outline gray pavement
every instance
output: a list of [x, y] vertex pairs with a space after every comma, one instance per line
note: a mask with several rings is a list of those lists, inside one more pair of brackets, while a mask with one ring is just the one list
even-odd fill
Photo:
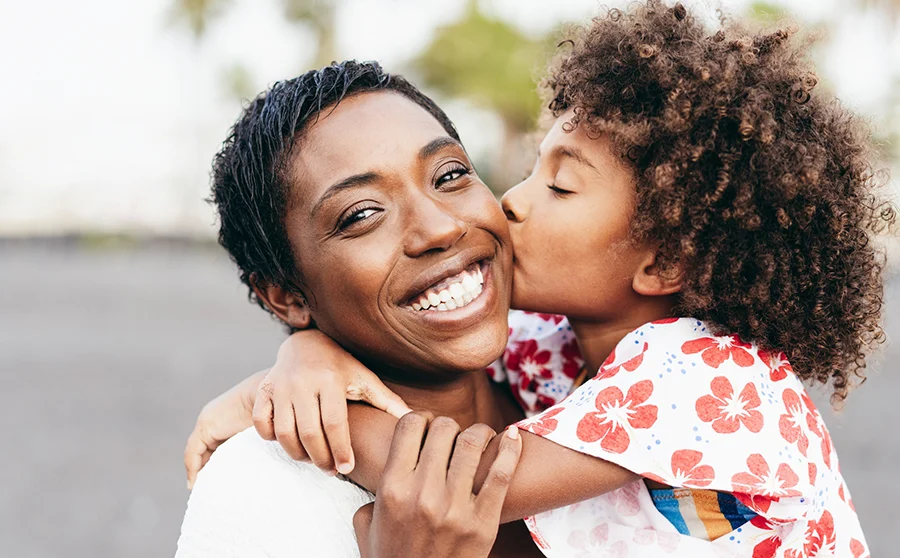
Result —
[[[249, 304], [228, 258], [216, 248], [170, 245], [127, 250], [85, 250], [73, 246], [0, 243], [0, 479], [0, 555], [14, 557], [156, 557], [173, 555], [187, 495], [181, 458], [184, 441], [202, 404], [248, 374], [270, 364], [282, 336], [280, 328], [260, 310]], [[898, 556], [893, 539], [900, 525], [900, 489], [893, 482], [900, 458], [900, 405], [899, 344], [877, 356], [870, 379], [850, 400], [841, 414], [824, 411], [874, 556]], [[891, 281], [888, 294], [888, 333], [900, 338], [900, 281]]]

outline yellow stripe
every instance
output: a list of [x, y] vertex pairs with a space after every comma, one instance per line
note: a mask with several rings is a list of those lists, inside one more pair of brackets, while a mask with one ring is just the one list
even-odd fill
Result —
[[674, 493], [679, 505], [679, 511], [686, 526], [692, 537], [704, 540], [708, 540], [707, 531], [705, 526], [699, 516], [692, 493], [691, 489], [674, 489]]
[[698, 519], [705, 527], [706, 532], [708, 536], [708, 540], [713, 541], [722, 536], [732, 531], [733, 527], [720, 509], [718, 501], [718, 496], [715, 491], [703, 490], [692, 490], [692, 494]]

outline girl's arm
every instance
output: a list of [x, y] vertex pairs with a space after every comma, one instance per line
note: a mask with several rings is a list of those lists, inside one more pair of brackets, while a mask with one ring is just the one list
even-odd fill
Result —
[[[511, 479], [501, 515], [501, 522], [505, 523], [601, 495], [626, 485], [640, 478], [637, 474], [605, 460], [580, 453], [522, 430], [522, 452], [518, 467]], [[351, 404], [349, 408], [350, 435], [358, 464], [349, 477], [355, 482], [376, 493], [380, 485], [397, 419], [379, 410], [363, 405]], [[488, 477], [489, 467], [498, 453], [502, 437], [498, 435], [488, 445], [475, 478], [476, 494]]]

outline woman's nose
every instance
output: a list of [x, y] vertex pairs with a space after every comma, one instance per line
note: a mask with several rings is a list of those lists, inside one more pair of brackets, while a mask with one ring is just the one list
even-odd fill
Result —
[[454, 246], [466, 233], [469, 226], [452, 212], [453, 207], [442, 204], [433, 200], [422, 200], [414, 212], [412, 225], [407, 236], [406, 249], [407, 257], [417, 257], [431, 251], [445, 251]]

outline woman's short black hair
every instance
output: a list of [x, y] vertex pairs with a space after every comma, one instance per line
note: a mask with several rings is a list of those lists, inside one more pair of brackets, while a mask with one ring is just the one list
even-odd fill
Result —
[[454, 139], [460, 140], [454, 126], [447, 116], [434, 102], [401, 76], [389, 74], [376, 62], [359, 62], [352, 60], [333, 64], [289, 80], [278, 82], [261, 94], [246, 107], [233, 127], [213, 163], [211, 201], [217, 209], [220, 223], [218, 240], [238, 266], [242, 282], [248, 286], [250, 298], [269, 311], [253, 292], [252, 282], [276, 285], [302, 293], [300, 275], [287, 237], [284, 221], [290, 193], [287, 171], [292, 154], [303, 148], [303, 132], [325, 109], [332, 110], [344, 99], [356, 94], [381, 90], [399, 93], [428, 111]]

